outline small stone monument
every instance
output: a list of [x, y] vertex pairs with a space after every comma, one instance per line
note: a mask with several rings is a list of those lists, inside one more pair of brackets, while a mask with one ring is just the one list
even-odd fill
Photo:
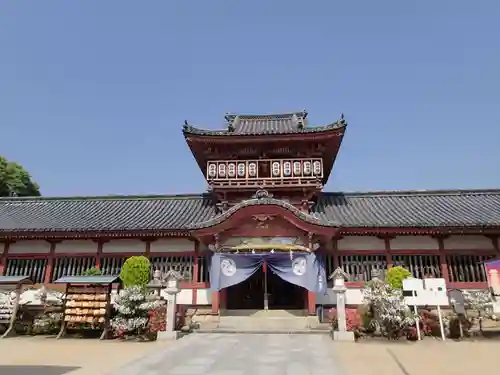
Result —
[[333, 331], [333, 339], [336, 341], [348, 341], [352, 342], [355, 340], [354, 333], [347, 331], [346, 312], [345, 306], [346, 302], [346, 294], [347, 288], [344, 281], [348, 279], [348, 275], [340, 268], [338, 268], [330, 275], [330, 279], [334, 279], [333, 290], [336, 297], [337, 323], [337, 331]]
[[172, 269], [163, 275], [162, 279], [162, 284], [165, 288], [165, 292], [167, 293], [167, 300], [166, 323], [166, 331], [162, 332], [158, 332], [158, 340], [175, 340], [179, 338], [179, 331], [175, 331], [176, 319], [176, 301], [177, 295], [180, 291], [179, 283], [182, 279], [182, 275], [178, 272]]

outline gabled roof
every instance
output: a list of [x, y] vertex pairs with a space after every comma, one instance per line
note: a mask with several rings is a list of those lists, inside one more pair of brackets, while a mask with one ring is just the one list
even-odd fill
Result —
[[[218, 215], [212, 200], [208, 195], [183, 195], [179, 196], [133, 196], [54, 198], [0, 198], [0, 233], [59, 232], [98, 232], [121, 231], [187, 231], [218, 222], [228, 214]], [[485, 227], [500, 227], [500, 189], [488, 190], [400, 191], [388, 192], [356, 193], [323, 193], [318, 199], [310, 215], [297, 213], [287, 205], [285, 207], [304, 220], [326, 226], [380, 228]], [[266, 200], [257, 203], [250, 200], [240, 204], [243, 208], [247, 204], [266, 204]], [[274, 200], [268, 204], [276, 204]]]
[[313, 133], [322, 132], [344, 128], [347, 124], [343, 118], [329, 125], [312, 127], [308, 126], [307, 113], [305, 110], [301, 112], [294, 112], [282, 114], [256, 114], [252, 115], [244, 114], [226, 114], [225, 118], [227, 122], [227, 129], [213, 130], [202, 129], [189, 125], [186, 120], [183, 130], [185, 136], [192, 135], [215, 136], [241, 136], [270, 135], [281, 135], [305, 133]]

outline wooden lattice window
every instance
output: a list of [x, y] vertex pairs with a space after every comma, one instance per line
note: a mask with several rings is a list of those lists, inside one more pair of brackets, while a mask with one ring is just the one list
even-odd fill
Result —
[[401, 266], [409, 270], [415, 278], [419, 278], [421, 279], [430, 277], [437, 278], [442, 277], [439, 256], [437, 255], [392, 255], [393, 266]]
[[163, 272], [167, 272], [168, 270], [172, 269], [178, 272], [183, 275], [185, 280], [192, 281], [193, 276], [194, 262], [194, 255], [173, 255], [171, 256], [161, 256], [151, 257], [150, 259], [152, 270], [152, 275], [154, 270], [159, 270]]
[[51, 280], [54, 281], [62, 277], [67, 276], [78, 276], [83, 275], [84, 272], [96, 265], [96, 258], [93, 256], [89, 256], [85, 257], [66, 257], [56, 258], [52, 274]]
[[446, 258], [450, 282], [487, 282], [487, 276], [484, 262], [495, 257], [494, 255], [448, 255]]
[[102, 274], [108, 276], [119, 276], [123, 265], [127, 258], [125, 257], [102, 257], [101, 260], [100, 265], [100, 269]]
[[376, 270], [383, 271], [387, 270], [386, 255], [342, 255], [339, 259], [339, 265], [345, 273], [346, 272], [349, 276], [349, 281], [354, 282], [364, 282], [372, 280], [372, 271]]
[[5, 273], [6, 276], [29, 276], [31, 281], [35, 283], [43, 283], [44, 281], [45, 270], [48, 262], [46, 258], [44, 259], [7, 259], [7, 263]]
[[198, 277], [197, 282], [209, 282], [210, 264], [210, 257], [208, 256], [200, 256], [198, 259]]

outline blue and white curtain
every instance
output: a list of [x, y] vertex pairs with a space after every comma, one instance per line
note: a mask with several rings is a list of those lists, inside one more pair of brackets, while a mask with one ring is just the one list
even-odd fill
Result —
[[313, 253], [292, 252], [294, 253], [237, 254], [233, 254], [215, 253], [212, 257], [210, 273], [210, 283], [212, 291], [217, 291], [242, 282], [251, 276], [266, 262], [271, 272], [275, 273], [284, 280], [313, 292], [326, 294], [327, 289], [326, 282], [326, 272], [323, 262]]

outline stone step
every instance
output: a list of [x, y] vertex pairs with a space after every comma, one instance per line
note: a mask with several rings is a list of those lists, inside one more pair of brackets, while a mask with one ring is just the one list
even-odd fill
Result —
[[292, 317], [304, 317], [308, 315], [307, 310], [223, 310], [220, 312], [220, 316], [234, 316], [243, 317], [264, 318], [281, 317], [285, 318]]
[[330, 330], [320, 329], [306, 329], [286, 330], [268, 329], [264, 330], [254, 329], [250, 330], [240, 329], [211, 328], [201, 328], [195, 331], [197, 333], [216, 333], [239, 334], [316, 334], [325, 335], [330, 334]]

